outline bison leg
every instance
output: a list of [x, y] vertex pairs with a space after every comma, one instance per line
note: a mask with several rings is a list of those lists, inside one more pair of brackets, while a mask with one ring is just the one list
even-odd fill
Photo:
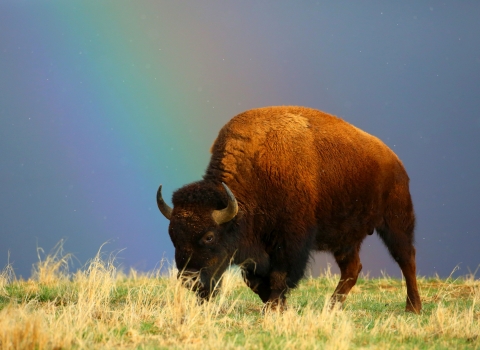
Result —
[[406, 310], [407, 312], [420, 313], [422, 307], [420, 298], [417, 287], [416, 274], [415, 249], [413, 245], [411, 235], [407, 235], [403, 233], [399, 234], [393, 234], [391, 230], [383, 228], [384, 229], [378, 229], [377, 231], [387, 247], [392, 257], [399, 265], [405, 278], [407, 289]]
[[288, 289], [287, 282], [287, 273], [275, 270], [271, 272], [269, 277], [271, 292], [268, 299], [266, 303], [266, 308], [274, 310], [278, 310], [283, 311], [286, 307], [286, 293]]
[[408, 182], [404, 183], [398, 183], [389, 194], [388, 202], [386, 204], [387, 210], [384, 216], [384, 221], [381, 227], [377, 227], [377, 232], [387, 247], [394, 260], [399, 264], [406, 281], [407, 290], [406, 311], [416, 313], [420, 313], [422, 307], [420, 298], [417, 287], [416, 274], [415, 249], [413, 243], [415, 220], [411, 198], [408, 189]]
[[416, 276], [415, 249], [412, 245], [409, 253], [406, 253], [404, 257], [397, 257], [397, 261], [401, 269], [406, 281], [407, 289], [406, 312], [420, 313], [422, 307], [417, 285]]
[[265, 304], [264, 310], [278, 310], [282, 311], [286, 306], [285, 290], [276, 291], [272, 291], [270, 284], [271, 275], [266, 277], [259, 276], [248, 270], [243, 270], [243, 276], [246, 283], [251, 289], [254, 292], [258, 295]]
[[[307, 240], [301, 245], [295, 246], [292, 244], [289, 245], [285, 244], [285, 249], [278, 249], [275, 255], [271, 257], [271, 265], [275, 267], [270, 273], [269, 277], [271, 292], [269, 299], [267, 303], [267, 307], [283, 310], [286, 306], [286, 295], [289, 289], [295, 288], [300, 280], [303, 278], [309, 257], [311, 242]], [[311, 235], [313, 240], [314, 235]]]
[[339, 282], [332, 296], [331, 301], [333, 306], [337, 303], [343, 303], [345, 300], [352, 287], [356, 284], [358, 276], [362, 268], [359, 255], [359, 246], [355, 246], [347, 250], [343, 249], [343, 250], [334, 252], [334, 256], [339, 267], [341, 272], [341, 277]]
[[247, 269], [243, 269], [243, 276], [244, 280], [249, 288], [259, 296], [264, 303], [268, 302], [271, 292], [270, 284], [268, 277], [262, 277]]

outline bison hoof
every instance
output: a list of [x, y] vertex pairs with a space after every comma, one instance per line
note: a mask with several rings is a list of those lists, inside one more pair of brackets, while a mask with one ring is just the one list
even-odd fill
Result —
[[343, 310], [344, 306], [344, 304], [343, 302], [331, 299], [328, 305], [328, 307], [330, 311], [335, 310]]
[[408, 312], [416, 314], [420, 314], [421, 312], [421, 307], [417, 307], [417, 308], [411, 305], [409, 305], [407, 304], [405, 311]]
[[406, 307], [405, 311], [417, 314], [420, 314], [422, 307], [422, 305], [419, 297], [410, 299], [408, 296], [406, 302]]
[[275, 300], [270, 300], [265, 303], [262, 309], [262, 313], [265, 314], [272, 312], [276, 312], [283, 313], [287, 308], [286, 300], [284, 299], [273, 299]]
[[342, 294], [335, 294], [337, 293], [333, 294], [329, 302], [329, 309], [331, 310], [336, 309], [340, 310], [343, 309], [343, 306], [346, 299], [346, 295]]

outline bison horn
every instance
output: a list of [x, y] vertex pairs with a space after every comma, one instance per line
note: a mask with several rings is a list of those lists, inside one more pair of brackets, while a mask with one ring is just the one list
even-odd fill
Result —
[[160, 185], [158, 190], [157, 193], [157, 204], [160, 211], [169, 221], [171, 218], [172, 212], [172, 208], [167, 205], [163, 199], [161, 193], [162, 185]]
[[222, 182], [222, 184], [226, 191], [228, 196], [228, 204], [226, 208], [221, 210], [213, 210], [212, 216], [215, 222], [219, 225], [227, 222], [233, 219], [237, 215], [238, 209], [238, 203], [233, 194], [226, 184]]

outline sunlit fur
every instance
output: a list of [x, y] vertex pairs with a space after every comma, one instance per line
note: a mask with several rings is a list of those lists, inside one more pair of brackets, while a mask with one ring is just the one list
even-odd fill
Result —
[[[176, 191], [173, 196], [174, 206], [169, 231], [176, 250], [176, 261], [179, 269], [202, 270], [202, 282], [206, 285], [211, 277], [219, 278], [232, 258], [234, 263], [243, 267], [245, 281], [262, 300], [269, 305], [284, 307], [287, 290], [295, 287], [304, 274], [311, 251], [327, 251], [333, 254], [341, 270], [341, 278], [332, 298], [333, 302], [342, 302], [355, 283], [362, 267], [359, 257], [360, 246], [366, 235], [377, 232], [402, 270], [407, 284], [407, 311], [420, 312], [421, 304], [416, 282], [415, 249], [413, 245], [413, 234], [415, 219], [409, 189], [409, 179], [400, 159], [379, 139], [334, 116], [312, 109], [301, 107], [266, 107], [245, 112], [233, 118], [221, 130], [211, 149], [212, 155], [203, 180], [186, 186]], [[220, 183], [225, 182], [234, 194], [239, 204], [239, 213], [231, 222], [218, 226], [211, 218], [212, 211], [226, 207], [227, 197]], [[208, 231], [215, 232], [215, 242], [208, 246], [203, 244], [202, 237]]]

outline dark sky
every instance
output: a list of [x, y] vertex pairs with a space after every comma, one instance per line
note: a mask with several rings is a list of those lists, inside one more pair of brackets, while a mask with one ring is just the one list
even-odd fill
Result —
[[[105, 241], [104, 253], [115, 252], [120, 266], [148, 270], [157, 266], [162, 258], [173, 259], [173, 248], [166, 231], [168, 223], [157, 211], [154, 198], [158, 184], [163, 183], [167, 199], [175, 188], [201, 178], [208, 161], [208, 150], [222, 124], [243, 110], [270, 105], [304, 105], [335, 114], [385, 141], [399, 156], [408, 170], [417, 218], [416, 239], [418, 274], [447, 276], [458, 266], [456, 275], [469, 273], [479, 267], [480, 229], [480, 1], [424, 1], [382, 2], [378, 1], [306, 2], [209, 1], [191, 2], [153, 1], [112, 1], [35, 1], [0, 1], [0, 269], [10, 260], [17, 274], [27, 277], [37, 259], [37, 246], [48, 252], [63, 238], [65, 251], [74, 253], [77, 268], [92, 258]], [[366, 239], [361, 252], [364, 271], [376, 277], [383, 272], [399, 277], [399, 269], [375, 235]], [[326, 267], [326, 256], [317, 256], [313, 271]]]

